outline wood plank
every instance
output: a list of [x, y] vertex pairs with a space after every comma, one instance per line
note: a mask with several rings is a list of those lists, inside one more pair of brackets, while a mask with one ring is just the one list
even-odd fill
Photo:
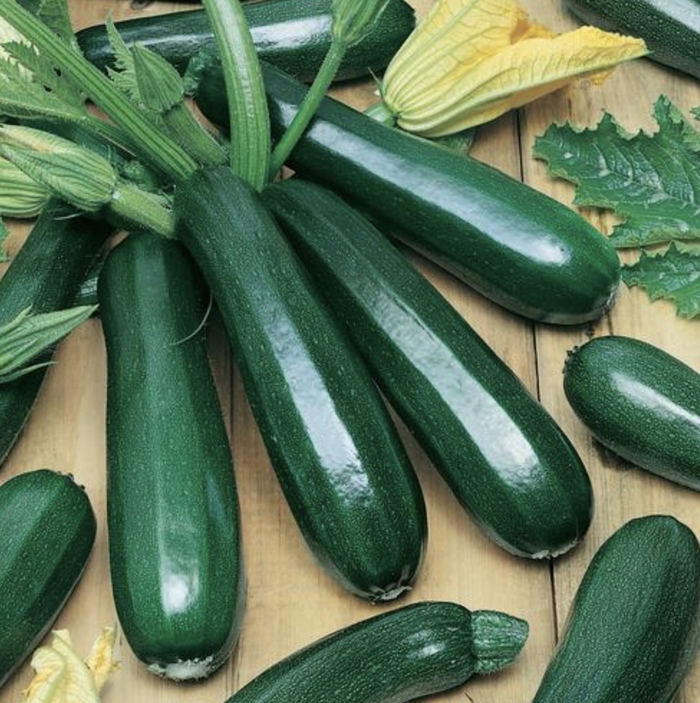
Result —
[[[466, 686], [430, 700], [446, 703], [468, 700], [489, 703], [530, 701], [557, 640], [556, 636], [587, 563], [597, 547], [622, 522], [637, 515], [669, 511], [700, 533], [700, 518], [694, 508], [698, 495], [625, 466], [595, 444], [567, 406], [561, 386], [561, 369], [568, 349], [588, 338], [589, 329], [537, 326], [501, 310], [435, 267], [414, 256], [417, 265], [550, 410], [574, 442], [592, 475], [597, 503], [595, 520], [587, 539], [569, 555], [556, 560], [553, 572], [549, 562], [532, 562], [511, 557], [486, 540], [460, 508], [413, 439], [400, 427], [425, 492], [430, 524], [430, 542], [424, 567], [414, 591], [393, 606], [372, 606], [342, 592], [315, 564], [302, 540], [277, 485], [220, 326], [215, 321], [211, 348], [220, 392], [229, 423], [240, 495], [249, 593], [242, 638], [231, 661], [207, 682], [184, 686], [156, 679], [135, 661], [120, 633], [118, 654], [122, 666], [104, 692], [104, 702], [155, 703], [217, 703], [276, 660], [328, 632], [389, 607], [420, 600], [451, 599], [473, 608], [498, 608], [529, 621], [532, 634], [519, 661], [502, 674], [470, 681]], [[116, 621], [110, 589], [104, 517], [104, 434], [105, 356], [99, 321], [93, 319], [63, 343], [28, 426], [1, 472], [0, 481], [30, 469], [46, 466], [72, 472], [86, 486], [100, 520], [97, 544], [85, 576], [55, 625], [70, 628], [79, 650], [85, 652], [103, 624]], [[479, 129], [474, 155], [570, 205], [572, 188], [551, 179], [531, 154], [533, 140], [552, 122], [567, 119], [583, 124], [594, 124], [605, 107], [631, 129], [649, 126], [652, 100], [662, 91], [684, 108], [700, 104], [698, 84], [643, 60], [619, 70], [601, 87], [580, 83]], [[695, 341], [697, 322], [682, 322], [667, 303], [650, 304], [640, 292], [623, 290], [612, 313], [594, 327], [594, 334], [625, 333], [656, 343], [700, 369], [700, 349]], [[185, 5], [155, 2], [139, 7], [122, 0], [69, 0], [76, 29], [100, 22], [111, 12], [115, 19], [182, 9]], [[576, 25], [557, 0], [522, 0], [534, 18], [558, 30]], [[0, 692], [0, 703], [16, 701], [32, 675], [26, 664]], [[339, 98], [361, 107], [373, 99], [370, 82], [337, 90]], [[700, 691], [700, 665], [685, 684], [678, 703], [696, 702]], [[610, 217], [592, 211], [586, 214], [604, 231], [611, 227]], [[421, 15], [433, 4], [433, 0], [412, 0]], [[17, 226], [11, 245], [16, 248], [27, 229]]]

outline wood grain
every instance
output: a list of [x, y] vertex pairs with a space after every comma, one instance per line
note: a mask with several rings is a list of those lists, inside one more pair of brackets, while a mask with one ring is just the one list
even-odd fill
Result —
[[[425, 491], [430, 527], [428, 555], [416, 589], [399, 603], [433, 599], [453, 599], [473, 609], [498, 608], [529, 620], [532, 635], [517, 663], [503, 673], [472, 681], [458, 690], [430, 699], [436, 702], [527, 703], [534, 694], [586, 565], [601, 542], [626, 520], [638, 515], [669, 512], [684, 521], [700, 535], [699, 495], [627, 466], [594, 443], [565, 402], [560, 375], [567, 350], [592, 334], [624, 333], [655, 343], [700, 370], [699, 322], [680, 321], [669, 303], [650, 303], [640, 291], [623, 289], [612, 312], [592, 329], [547, 327], [526, 322], [496, 307], [430, 264], [416, 259], [415, 263], [531, 389], [565, 429], [584, 459], [595, 488], [596, 512], [591, 530], [580, 547], [553, 562], [530, 562], [507, 555], [484, 538], [465, 515], [411, 437], [401, 430]], [[207, 682], [183, 686], [157, 679], [136, 662], [120, 636], [118, 652], [121, 668], [104, 691], [104, 703], [218, 703], [276, 660], [328, 632], [392, 606], [372, 606], [342, 592], [313, 562], [283, 501], [249, 409], [223, 334], [214, 322], [211, 348], [221, 397], [228, 418], [240, 494], [249, 592], [242, 638], [229, 664]], [[79, 650], [85, 653], [103, 625], [116, 621], [110, 589], [104, 520], [104, 440], [105, 356], [99, 321], [91, 320], [62, 344], [29, 423], [2, 470], [0, 481], [33, 468], [48, 467], [71, 472], [85, 485], [99, 517], [98, 540], [86, 574], [55, 625], [70, 629]], [[699, 83], [644, 60], [619, 68], [601, 87], [582, 82], [479, 129], [474, 155], [570, 205], [572, 188], [547, 176], [543, 164], [532, 159], [532, 142], [551, 122], [569, 120], [579, 124], [595, 124], [605, 108], [630, 130], [651, 128], [650, 114], [654, 100], [663, 92], [684, 110], [700, 104]], [[109, 12], [116, 19], [183, 8], [163, 1], [137, 7], [126, 0], [69, 0], [76, 29], [103, 21]], [[538, 21], [560, 31], [577, 25], [556, 0], [523, 0], [522, 4]], [[0, 703], [16, 702], [32, 675], [26, 664], [0, 692]], [[359, 106], [371, 99], [371, 85], [367, 83], [337, 90], [339, 98]], [[695, 703], [700, 697], [700, 665], [696, 666], [680, 693], [678, 703]], [[605, 213], [585, 213], [604, 232], [613, 224]], [[27, 227], [16, 226], [10, 244], [13, 249], [20, 245]], [[433, 0], [415, 0], [411, 2], [422, 15]]]

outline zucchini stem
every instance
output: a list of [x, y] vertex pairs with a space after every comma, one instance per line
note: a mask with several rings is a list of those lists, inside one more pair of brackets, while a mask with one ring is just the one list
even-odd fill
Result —
[[130, 136], [131, 146], [138, 156], [158, 171], [177, 181], [185, 178], [197, 169], [197, 164], [191, 157], [132, 105], [125, 95], [104, 75], [78, 53], [68, 46], [45, 25], [15, 0], [0, 0], [0, 15], [32, 44], [40, 53], [48, 58], [79, 85], [89, 99]]
[[297, 143], [309, 125], [326, 94], [337, 72], [348, 46], [345, 40], [335, 37], [316, 76], [292, 121], [273, 150], [270, 162], [269, 178], [271, 181], [283, 166]]
[[234, 172], [259, 191], [265, 184], [268, 177], [271, 140], [267, 103], [261, 69], [256, 50], [239, 0], [204, 0], [204, 6], [211, 24], [223, 70], [229, 111], [231, 117], [230, 166]]
[[142, 190], [130, 184], [120, 183], [115, 189], [108, 207], [110, 221], [117, 226], [132, 230], [135, 226], [140, 229], [147, 229], [163, 237], [173, 238], [175, 229], [175, 219], [171, 210], [164, 203], [164, 199]]

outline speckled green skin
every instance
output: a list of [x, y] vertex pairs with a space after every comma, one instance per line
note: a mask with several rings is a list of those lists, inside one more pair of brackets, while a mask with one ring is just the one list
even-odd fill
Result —
[[583, 22], [603, 29], [644, 39], [651, 52], [649, 58], [700, 79], [700, 1], [693, 0], [564, 0], [564, 6], [576, 15]]
[[551, 417], [510, 370], [438, 292], [376, 228], [332, 192], [297, 178], [267, 187], [264, 198], [363, 355], [384, 392], [463, 505], [492, 539], [508, 550], [521, 556], [542, 557], [564, 552], [583, 538], [591, 519], [593, 499], [588, 474], [572, 446]]
[[510, 664], [520, 651], [527, 637], [527, 623], [501, 612], [487, 611], [471, 612], [462, 606], [452, 602], [420, 602], [384, 613], [349, 626], [309, 645], [269, 668], [228, 699], [227, 703], [372, 703], [403, 703], [450, 689], [463, 684], [475, 674], [498, 670]]
[[[34, 313], [42, 313], [70, 307], [89, 268], [99, 253], [112, 229], [108, 225], [83, 218], [69, 217], [57, 217], [59, 211], [65, 215], [65, 210], [53, 203], [39, 216], [23, 244], [0, 281], [0, 325], [7, 323], [30, 305]], [[0, 464], [14, 444], [32, 409], [45, 375], [45, 369], [39, 369], [10, 383], [0, 384]], [[43, 357], [49, 360], [50, 353]]]
[[598, 441], [623, 458], [646, 470], [696, 490], [700, 490], [700, 373], [661, 349], [643, 341], [623, 336], [596, 337], [570, 352], [565, 365], [564, 388], [567, 399], [576, 413]]
[[0, 485], [0, 533], [3, 537], [0, 553], [0, 686], [32, 652], [49, 629], [77, 584], [85, 568], [95, 540], [96, 521], [87, 493], [69, 476], [41, 468], [20, 474]]
[[107, 512], [111, 581], [117, 612], [124, 635], [135, 655], [157, 673], [177, 679], [206, 677], [226, 660], [237, 642], [243, 612], [245, 583], [241, 553], [238, 505], [229, 443], [209, 363], [203, 327], [207, 306], [196, 270], [185, 248], [175, 241], [135, 233], [111, 251], [99, 276], [98, 293], [107, 349]]
[[227, 330], [249, 401], [286, 499], [308, 544], [318, 561], [340, 584], [361, 597], [380, 600], [392, 598], [411, 587], [421, 564], [426, 536], [426, 516], [421, 489], [389, 414], [365, 366], [327, 307], [256, 193], [225, 167], [198, 172], [176, 190], [174, 208], [179, 221], [179, 237], [187, 245], [207, 279]]
[[[331, 0], [267, 0], [243, 5], [243, 10], [260, 57], [302, 80], [312, 79], [328, 51], [331, 41]], [[163, 56], [182, 73], [190, 59], [202, 49], [213, 45], [213, 35], [205, 10], [198, 9], [181, 12], [123, 20], [115, 24], [126, 44], [137, 42]], [[350, 48], [344, 58], [336, 79], [349, 79], [381, 72], [416, 25], [414, 10], [403, 0], [390, 0], [385, 11], [362, 41]], [[79, 31], [76, 36], [79, 44], [87, 59], [103, 70], [114, 61], [105, 26], [99, 25]], [[220, 68], [213, 68], [209, 78], [217, 88], [224, 91], [224, 79]]]
[[532, 703], [672, 703], [684, 677], [696, 657], [700, 640], [700, 548], [693, 532], [673, 517], [653, 515], [631, 520], [610, 537], [600, 548], [589, 565], [572, 604], [562, 638]]
[[[291, 155], [290, 164], [300, 174], [326, 185], [350, 200], [381, 223], [381, 230], [392, 234], [454, 274], [493, 301], [527, 318], [558, 324], [579, 324], [598, 318], [610, 307], [619, 284], [619, 257], [609, 242], [586, 220], [570, 208], [483, 163], [382, 124], [328, 97]], [[289, 125], [305, 93], [305, 87], [268, 64], [263, 71], [275, 138]], [[204, 79], [195, 98], [201, 110], [218, 125], [227, 123], [227, 109], [221, 92], [211, 90]]]

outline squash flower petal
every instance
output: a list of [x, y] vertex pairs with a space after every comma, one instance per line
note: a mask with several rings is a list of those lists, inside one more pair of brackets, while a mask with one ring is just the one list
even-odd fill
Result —
[[600, 82], [619, 63], [643, 56], [649, 52], [641, 39], [621, 35], [586, 26], [559, 35], [530, 20], [515, 0], [439, 0], [397, 53], [385, 72], [380, 91], [383, 102], [400, 128], [428, 137], [438, 137], [456, 133], [488, 121], [558, 89], [577, 79], [589, 78]]
[[48, 645], [39, 647], [35, 652], [30, 663], [36, 674], [23, 694], [23, 703], [100, 703], [99, 693], [109, 675], [115, 670], [116, 666], [112, 660], [112, 649], [115, 637], [114, 627], [106, 627], [96, 641], [87, 662], [82, 661], [74, 649], [68, 630], [58, 630], [53, 632], [53, 641]]

